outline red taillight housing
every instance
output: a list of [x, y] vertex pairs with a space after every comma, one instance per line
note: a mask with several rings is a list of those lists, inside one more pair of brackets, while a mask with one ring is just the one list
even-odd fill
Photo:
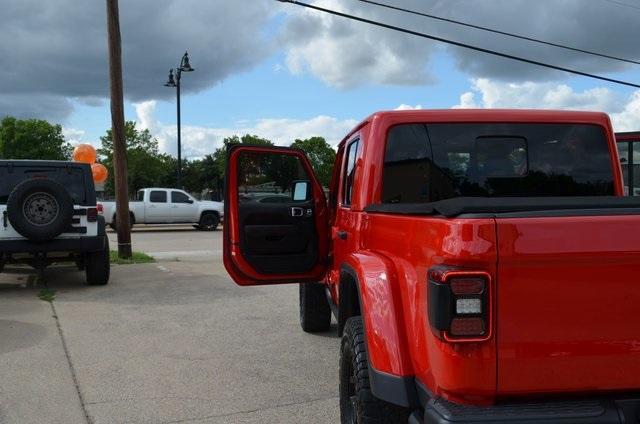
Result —
[[97, 220], [98, 212], [98, 208], [88, 208], [87, 211], [87, 221], [90, 222], [96, 222]]
[[444, 266], [437, 266], [428, 271], [428, 311], [430, 324], [434, 332], [440, 339], [450, 342], [476, 342], [488, 340], [491, 336], [492, 322], [491, 293], [491, 279], [490, 274], [484, 271], [469, 270]]
[[98, 203], [96, 206], [97, 212], [98, 214], [102, 215], [104, 211], [104, 206], [102, 204]]

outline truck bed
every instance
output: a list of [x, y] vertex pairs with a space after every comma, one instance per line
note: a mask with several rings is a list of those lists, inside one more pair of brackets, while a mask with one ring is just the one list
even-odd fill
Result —
[[[633, 392], [640, 388], [640, 198], [611, 197], [510, 198], [461, 198], [421, 204], [389, 204], [369, 206], [366, 210], [367, 231], [363, 234], [362, 243], [371, 251], [389, 258], [394, 264], [400, 285], [406, 288], [410, 304], [402, 306], [406, 332], [419, 341], [411, 344], [413, 358], [423, 358], [427, 346], [441, 346], [428, 327], [424, 331], [417, 306], [427, 302], [424, 286], [427, 270], [434, 266], [448, 265], [487, 271], [493, 276], [492, 286], [495, 311], [492, 330], [495, 338], [475, 346], [468, 345], [455, 352], [430, 348], [424, 363], [420, 359], [412, 364], [419, 381], [436, 381], [438, 385], [429, 389], [436, 394], [463, 403], [484, 398], [488, 401], [518, 397], [533, 399], [541, 396]], [[441, 367], [426, 368], [435, 361], [442, 362]]]

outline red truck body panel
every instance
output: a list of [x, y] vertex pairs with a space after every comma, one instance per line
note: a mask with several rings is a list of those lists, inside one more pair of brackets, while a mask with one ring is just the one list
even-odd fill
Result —
[[638, 307], [640, 296], [640, 237], [640, 219], [632, 216], [601, 216], [498, 219], [499, 254], [498, 293], [500, 304], [498, 312], [498, 395], [570, 392], [595, 392], [636, 389], [640, 386], [640, 311]]
[[[503, 123], [588, 124], [602, 127], [609, 150], [614, 194], [623, 197], [624, 190], [616, 143], [609, 119], [604, 113], [527, 110], [440, 110], [380, 112], [363, 121], [340, 143], [328, 210], [323, 209], [324, 196], [317, 180], [313, 181], [316, 202], [320, 249], [329, 262], [320, 261], [313, 270], [305, 274], [260, 275], [242, 257], [238, 224], [234, 219], [239, 204], [232, 195], [226, 199], [225, 265], [236, 282], [244, 285], [313, 280], [323, 276], [334, 305], [341, 304], [340, 279], [346, 268], [356, 276], [371, 370], [387, 375], [414, 378], [430, 395], [461, 403], [482, 405], [513, 397], [537, 398], [549, 394], [576, 394], [640, 389], [640, 273], [640, 220], [637, 215], [596, 213], [591, 216], [506, 216], [496, 215], [451, 217], [367, 212], [364, 208], [381, 203], [385, 145], [390, 128], [398, 124], [425, 123]], [[446, 339], [429, 325], [427, 276], [431, 268], [442, 265], [488, 274], [490, 311], [488, 340], [473, 343]], [[351, 203], [345, 205], [341, 197], [345, 189], [342, 173], [348, 159], [345, 148], [358, 139]], [[234, 190], [236, 164], [231, 161], [227, 184]], [[283, 154], [300, 154], [280, 149]], [[306, 170], [312, 169], [305, 158]]]
[[[476, 219], [470, 220], [431, 218], [370, 214], [363, 229], [362, 244], [370, 252], [385, 258], [389, 263], [387, 274], [393, 276], [394, 297], [401, 301], [387, 319], [396, 319], [401, 326], [404, 343], [400, 351], [409, 353], [410, 362], [402, 361], [403, 357], [387, 346], [388, 324], [375, 327], [375, 334], [368, 330], [369, 343], [375, 345], [370, 354], [371, 365], [376, 370], [397, 375], [414, 375], [434, 393], [455, 400], [465, 400], [469, 402], [489, 402], [496, 394], [496, 342], [495, 337], [486, 342], [467, 344], [453, 344], [439, 340], [431, 330], [427, 317], [427, 270], [433, 266], [443, 264], [465, 267], [495, 275], [497, 259], [495, 224], [493, 219]], [[363, 302], [365, 323], [376, 320], [377, 305], [384, 302], [388, 293], [373, 293], [374, 299]]]

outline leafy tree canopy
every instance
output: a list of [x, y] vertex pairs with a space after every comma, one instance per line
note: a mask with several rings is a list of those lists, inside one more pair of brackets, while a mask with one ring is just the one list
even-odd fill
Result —
[[324, 187], [328, 187], [330, 185], [334, 163], [336, 158], [336, 153], [323, 137], [312, 137], [304, 140], [296, 139], [291, 145], [291, 147], [298, 148], [304, 151], [308, 157], [317, 176], [320, 182]]
[[34, 119], [21, 120], [11, 117], [7, 117], [0, 121], [0, 158], [7, 159], [57, 160], [69, 160], [72, 154], [72, 148], [70, 144], [66, 142], [62, 132], [62, 127], [59, 125], [52, 124], [44, 120]]
[[[175, 185], [175, 177], [176, 161], [169, 155], [159, 153], [158, 141], [154, 139], [148, 129], [138, 130], [134, 121], [127, 121], [125, 125], [125, 134], [127, 149], [128, 179], [128, 188], [131, 195], [142, 187], [161, 186], [166, 186], [170, 187]], [[102, 163], [110, 169], [109, 177], [105, 185], [105, 191], [111, 195], [114, 191], [113, 146], [112, 132], [110, 128], [101, 139], [102, 147], [97, 151], [103, 159]]]

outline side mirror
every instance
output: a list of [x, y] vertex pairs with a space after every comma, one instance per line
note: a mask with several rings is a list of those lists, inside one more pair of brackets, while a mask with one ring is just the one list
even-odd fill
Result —
[[192, 204], [194, 203], [194, 200], [192, 199], [187, 199], [187, 203]]
[[306, 180], [301, 180], [299, 181], [294, 181], [292, 185], [292, 201], [297, 202], [303, 202], [309, 200], [311, 196], [310, 193], [311, 184]]

